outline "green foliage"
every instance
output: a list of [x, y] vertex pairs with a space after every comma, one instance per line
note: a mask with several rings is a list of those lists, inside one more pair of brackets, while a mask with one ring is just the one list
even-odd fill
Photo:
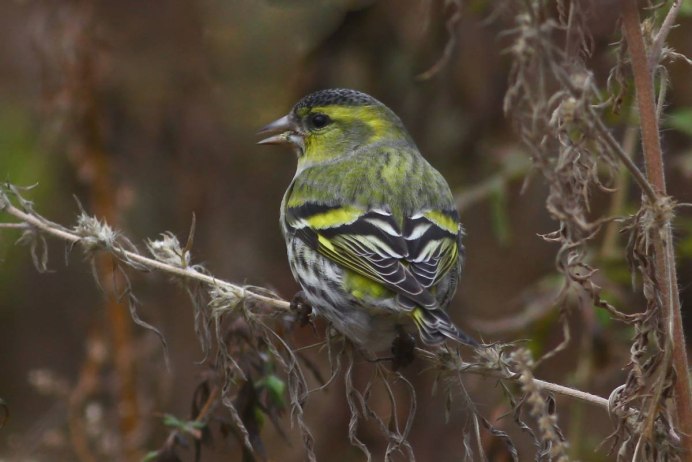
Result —
[[38, 148], [36, 140], [37, 135], [32, 128], [28, 112], [19, 107], [10, 105], [0, 108], [0, 151], [2, 155], [0, 159], [0, 181], [9, 181], [18, 185], [27, 185], [39, 182], [44, 185], [50, 180], [50, 161], [46, 157], [38, 154]]
[[692, 15], [692, 0], [683, 0], [682, 5], [680, 11], [680, 16], [685, 17], [691, 17]]
[[284, 399], [286, 390], [286, 382], [273, 373], [269, 373], [255, 384], [257, 391], [266, 390], [271, 403], [278, 408], [284, 408], [286, 404]]
[[181, 432], [191, 434], [196, 434], [200, 430], [204, 428], [206, 424], [204, 422], [194, 421], [190, 421], [182, 420], [170, 414], [165, 414], [163, 418], [163, 422], [165, 426], [173, 428]]
[[[19, 186], [41, 185], [32, 190], [32, 200], [38, 206], [53, 197], [54, 191], [56, 169], [52, 166], [52, 157], [41, 154], [36, 131], [33, 126], [29, 112], [26, 108], [11, 104], [0, 105], [0, 154], [0, 182], [8, 181]], [[0, 291], [7, 299], [12, 297], [11, 289], [14, 285], [15, 278], [19, 277], [18, 267], [26, 263], [24, 252], [13, 245], [20, 234], [15, 232], [7, 232], [0, 236]], [[17, 255], [17, 264], [13, 260], [13, 255]]]
[[669, 127], [679, 131], [684, 134], [692, 137], [692, 107], [684, 107], [671, 112], [667, 118], [666, 125]]

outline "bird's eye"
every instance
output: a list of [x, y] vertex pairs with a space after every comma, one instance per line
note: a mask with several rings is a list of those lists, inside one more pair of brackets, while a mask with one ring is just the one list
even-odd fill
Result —
[[332, 121], [327, 115], [320, 113], [316, 113], [310, 116], [310, 121], [311, 125], [316, 129], [320, 129], [328, 125]]

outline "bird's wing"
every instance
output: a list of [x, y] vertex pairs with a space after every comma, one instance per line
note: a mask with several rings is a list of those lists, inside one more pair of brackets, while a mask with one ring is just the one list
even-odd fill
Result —
[[[423, 212], [404, 219], [403, 233], [389, 211], [378, 209], [365, 210], [349, 206], [331, 206], [312, 203], [305, 203], [299, 206], [287, 208], [285, 216], [286, 226], [311, 248], [348, 269], [378, 282], [399, 295], [406, 306], [412, 309], [417, 306], [431, 310], [439, 308], [436, 299], [428, 289], [434, 284], [457, 263], [459, 223], [447, 214], [440, 212]], [[458, 233], [452, 232], [455, 227]]]
[[427, 210], [405, 218], [403, 236], [407, 244], [408, 252], [407, 260], [409, 269], [416, 278], [424, 287], [429, 288], [434, 285], [453, 268], [458, 264], [462, 231], [456, 210]]

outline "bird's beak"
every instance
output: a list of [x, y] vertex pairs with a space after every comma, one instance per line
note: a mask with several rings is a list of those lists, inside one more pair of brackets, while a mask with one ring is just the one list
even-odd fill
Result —
[[258, 144], [295, 144], [296, 140], [295, 140], [299, 135], [296, 130], [296, 128], [289, 115], [287, 115], [268, 124], [259, 130], [257, 134], [271, 134], [273, 135], [259, 141]]

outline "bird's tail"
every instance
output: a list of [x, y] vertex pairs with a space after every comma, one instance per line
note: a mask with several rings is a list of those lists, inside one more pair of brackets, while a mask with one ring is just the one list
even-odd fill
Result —
[[476, 347], [480, 345], [475, 339], [462, 331], [455, 326], [445, 311], [438, 309], [430, 310], [419, 308], [413, 309], [413, 318], [423, 342], [428, 345], [436, 345], [441, 343], [447, 339], [451, 339], [467, 345]]

